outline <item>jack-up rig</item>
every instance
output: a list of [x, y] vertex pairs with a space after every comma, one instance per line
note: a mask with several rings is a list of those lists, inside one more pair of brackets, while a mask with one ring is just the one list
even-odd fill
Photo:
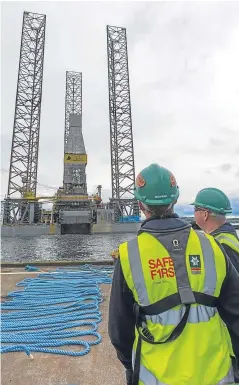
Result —
[[127, 47], [126, 28], [107, 26], [108, 77], [111, 157], [112, 197], [108, 203], [102, 204], [101, 193], [102, 186], [98, 185], [98, 193], [92, 196], [88, 195], [87, 190], [86, 173], [87, 157], [82, 130], [82, 73], [66, 71], [65, 112], [64, 165], [63, 186], [59, 188], [53, 197], [36, 196], [39, 139], [42, 92], [45, 36], [46, 15], [24, 12], [22, 30], [18, 77], [12, 143], [7, 197], [2, 203], [2, 227], [8, 228], [18, 225], [34, 225], [42, 223], [42, 200], [51, 200], [53, 204], [51, 215], [51, 225], [55, 224], [61, 234], [70, 233], [91, 233], [93, 226], [99, 224], [109, 223], [117, 225], [117, 231], [131, 231], [127, 225], [131, 225], [133, 231], [137, 230], [136, 223], [140, 222], [138, 202], [133, 197], [135, 178], [134, 156], [132, 126]]

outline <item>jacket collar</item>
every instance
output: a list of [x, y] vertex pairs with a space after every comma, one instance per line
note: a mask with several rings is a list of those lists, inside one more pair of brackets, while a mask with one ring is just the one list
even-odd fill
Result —
[[182, 219], [180, 219], [178, 215], [173, 213], [163, 217], [165, 218], [160, 218], [155, 216], [145, 220], [142, 224], [140, 229], [138, 233], [138, 235], [142, 233], [142, 232], [153, 233], [162, 233], [181, 230], [187, 228], [191, 227], [191, 224]]
[[215, 236], [215, 235], [219, 235], [221, 233], [229, 233], [237, 236], [235, 228], [228, 222], [227, 222], [221, 226], [217, 229], [210, 233], [210, 235]]

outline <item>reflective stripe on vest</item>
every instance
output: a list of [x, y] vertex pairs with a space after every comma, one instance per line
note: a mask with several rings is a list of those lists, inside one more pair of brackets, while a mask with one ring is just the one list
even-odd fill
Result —
[[[222, 233], [215, 235], [215, 239], [221, 244], [223, 245], [224, 244], [230, 247], [233, 251], [237, 253], [239, 258], [239, 242], [237, 238], [234, 234], [228, 233]], [[230, 347], [230, 354], [231, 356], [235, 356], [232, 346], [231, 341], [230, 335], [228, 333], [228, 343]]]
[[[185, 312], [185, 307], [177, 310], [173, 309], [169, 310], [160, 314], [161, 315], [156, 315], [150, 316], [146, 315], [146, 319], [150, 320], [151, 322], [155, 324], [159, 323], [162, 325], [178, 325], [181, 320], [182, 319]], [[197, 307], [192, 306], [190, 310], [189, 315], [187, 322], [190, 323], [207, 322], [217, 313], [217, 309], [215, 308], [210, 307], [201, 305], [197, 305]]]
[[[132, 276], [137, 293], [140, 306], [146, 306], [151, 305], [149, 301], [142, 268], [137, 237], [128, 242], [128, 254]], [[205, 271], [205, 280], [203, 293], [213, 295], [215, 291], [217, 278], [214, 257], [214, 253], [210, 242], [203, 233], [197, 233], [199, 238], [203, 254], [208, 257], [204, 259]], [[159, 323], [163, 325], [177, 325], [181, 320], [185, 311], [185, 307], [177, 310], [171, 309], [159, 315], [150, 316], [146, 315], [146, 319], [152, 321], [154, 324]], [[216, 308], [207, 307], [202, 305], [192, 306], [191, 307], [188, 319], [188, 323], [208, 322], [217, 312]]]
[[235, 384], [234, 373], [232, 366], [229, 370], [228, 374], [220, 381], [215, 385], [224, 385]]
[[239, 242], [235, 235], [228, 233], [222, 233], [220, 234], [215, 236], [215, 237], [221, 244], [225, 244], [229, 246], [230, 247], [239, 254]]
[[[184, 302], [181, 297], [182, 305], [174, 307], [163, 313], [158, 312], [152, 313], [151, 318], [147, 317], [146, 325], [142, 324], [142, 332], [143, 328], [153, 336], [155, 343], [161, 342], [161, 344], [153, 345], [139, 337], [139, 333], [136, 328], [133, 350], [134, 385], [180, 385], [184, 383], [188, 385], [206, 385], [210, 384], [217, 385], [233, 384], [233, 378], [230, 371], [231, 363], [227, 339], [227, 330], [224, 326], [215, 307], [203, 306], [194, 302]], [[192, 293], [204, 293], [215, 297], [219, 297], [221, 286], [226, 276], [226, 261], [222, 250], [212, 237], [191, 229], [188, 237], [185, 231], [157, 234], [143, 233], [131, 241], [121, 244], [119, 249], [122, 271], [127, 284], [133, 294], [135, 301], [142, 306], [150, 306], [175, 294], [180, 295], [177, 283], [180, 279], [180, 288], [189, 287]], [[187, 325], [180, 336], [173, 341], [164, 343], [165, 338], [168, 338], [182, 320], [185, 313], [185, 308], [184, 304], [191, 303]], [[199, 256], [200, 266], [200, 273], [194, 273], [194, 264], [191, 257]], [[135, 361], [136, 351], [139, 358], [139, 351], [141, 359]], [[184, 277], [187, 272], [188, 282]], [[153, 276], [152, 271], [157, 272]], [[185, 361], [184, 357], [190, 358]]]
[[[142, 383], [144, 385], [171, 385], [160, 381], [146, 368], [141, 364], [140, 367], [140, 372], [139, 379]], [[230, 367], [228, 374], [221, 380], [216, 384], [214, 385], [229, 385], [234, 384], [234, 374], [233, 369], [234, 368]], [[132, 357], [132, 361], [133, 367], [134, 369], [135, 353], [133, 350]]]
[[[144, 385], [169, 385], [160, 381], [146, 368], [141, 364], [140, 366], [140, 370], [139, 379], [142, 383]], [[135, 355], [135, 352], [133, 350], [132, 355], [132, 364], [134, 370]]]

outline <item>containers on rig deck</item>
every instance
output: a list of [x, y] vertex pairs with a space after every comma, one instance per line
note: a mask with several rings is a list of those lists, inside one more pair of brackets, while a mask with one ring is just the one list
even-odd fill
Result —
[[124, 217], [120, 217], [119, 220], [120, 223], [127, 223], [131, 222], [138, 223], [142, 221], [140, 216], [122, 216]]

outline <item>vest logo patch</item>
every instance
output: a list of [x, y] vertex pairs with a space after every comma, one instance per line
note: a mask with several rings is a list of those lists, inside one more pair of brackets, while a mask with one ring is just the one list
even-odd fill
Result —
[[180, 243], [178, 239], [173, 239], [172, 243], [174, 247], [179, 247], [179, 245]]
[[189, 260], [191, 272], [193, 274], [201, 274], [201, 262], [200, 255], [189, 255]]
[[154, 259], [150, 259], [149, 262], [149, 266], [151, 278], [153, 281], [156, 277], [163, 278], [171, 278], [175, 277], [175, 274], [173, 261], [171, 257], [167, 256], [166, 257]]

